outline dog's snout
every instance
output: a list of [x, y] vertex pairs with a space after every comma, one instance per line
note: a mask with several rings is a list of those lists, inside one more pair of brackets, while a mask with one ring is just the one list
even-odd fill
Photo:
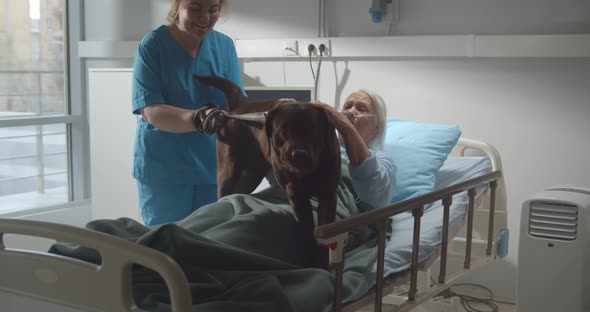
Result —
[[293, 163], [298, 166], [307, 166], [311, 165], [311, 157], [308, 151], [304, 149], [294, 149], [291, 154], [291, 158]]

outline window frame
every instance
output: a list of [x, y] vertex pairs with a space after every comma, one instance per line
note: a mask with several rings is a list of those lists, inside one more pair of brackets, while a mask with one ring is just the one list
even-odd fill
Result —
[[66, 128], [66, 154], [68, 170], [68, 201], [57, 205], [40, 206], [6, 213], [0, 213], [0, 217], [13, 217], [45, 212], [71, 207], [79, 206], [84, 202], [89, 200], [90, 181], [89, 156], [89, 139], [87, 111], [85, 104], [84, 64], [79, 56], [78, 51], [79, 42], [83, 39], [83, 0], [63, 0], [64, 46], [64, 74], [65, 78], [64, 89], [64, 98], [66, 105], [64, 114], [55, 114], [49, 115], [13, 117], [0, 120], [0, 128], [4, 128], [56, 124], [64, 124]]

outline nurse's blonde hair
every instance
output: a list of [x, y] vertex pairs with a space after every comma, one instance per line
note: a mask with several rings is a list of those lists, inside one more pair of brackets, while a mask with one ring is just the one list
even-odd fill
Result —
[[[178, 22], [180, 5], [183, 0], [171, 0], [171, 5], [169, 11], [167, 15], [167, 21], [171, 24], [175, 24]], [[221, 11], [224, 7], [225, 0], [219, 0], [220, 9]]]

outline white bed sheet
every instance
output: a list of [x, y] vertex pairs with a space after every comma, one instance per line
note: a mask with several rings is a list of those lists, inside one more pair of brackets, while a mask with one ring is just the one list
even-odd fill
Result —
[[[410, 211], [393, 217], [391, 237], [386, 244], [384, 270], [386, 276], [408, 269], [411, 263], [413, 232], [413, 218]], [[449, 157], [441, 168], [438, 174], [435, 189], [439, 189], [492, 171], [491, 161], [486, 157]], [[442, 229], [443, 206], [440, 200], [425, 207], [425, 212], [422, 218], [419, 251], [419, 261], [426, 260], [440, 246]], [[449, 232], [454, 232], [468, 208], [468, 197], [466, 191], [453, 196], [453, 201], [450, 209]], [[372, 272], [367, 274], [367, 284], [358, 288], [360, 290], [359, 297], [368, 291], [375, 283], [376, 263]], [[476, 199], [481, 196], [487, 187], [483, 186], [477, 188]]]

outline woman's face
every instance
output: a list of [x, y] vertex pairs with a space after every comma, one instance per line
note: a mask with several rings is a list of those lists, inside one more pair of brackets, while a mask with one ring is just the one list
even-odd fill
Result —
[[348, 96], [344, 104], [341, 112], [345, 114], [352, 114], [353, 118], [349, 119], [363, 139], [367, 145], [371, 142], [378, 132], [378, 127], [376, 111], [376, 107], [367, 94], [361, 91], [355, 91]]
[[211, 31], [218, 20], [220, 16], [220, 0], [181, 0], [181, 2], [178, 13], [178, 25], [179, 29], [201, 40], [207, 33]]

